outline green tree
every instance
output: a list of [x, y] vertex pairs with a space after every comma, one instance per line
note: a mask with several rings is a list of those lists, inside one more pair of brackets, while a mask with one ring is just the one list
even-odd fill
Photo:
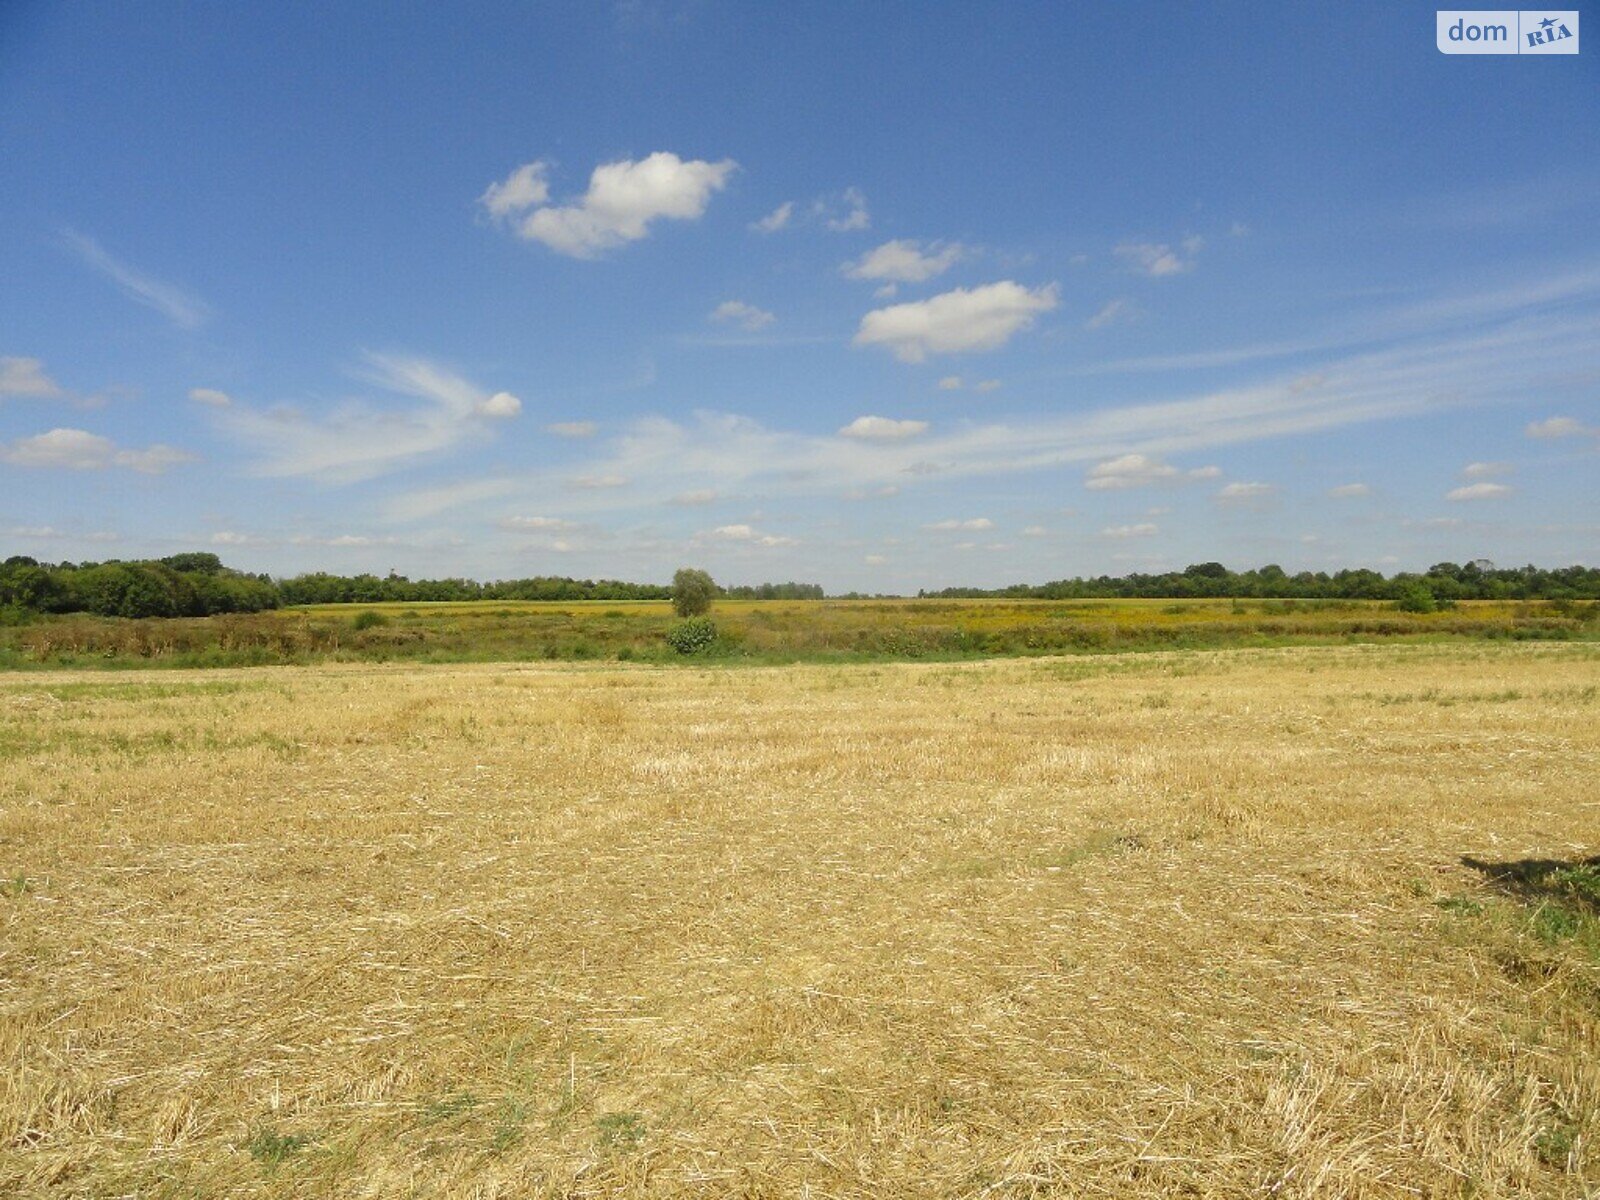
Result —
[[672, 605], [675, 613], [681, 617], [699, 616], [708, 612], [718, 591], [717, 586], [709, 574], [702, 570], [683, 567], [674, 574], [671, 591]]

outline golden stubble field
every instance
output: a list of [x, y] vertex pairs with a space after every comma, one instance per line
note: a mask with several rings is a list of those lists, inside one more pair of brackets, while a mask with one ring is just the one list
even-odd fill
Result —
[[1460, 859], [1576, 858], [1600, 852], [1600, 647], [1474, 644], [1294, 649], [974, 663], [704, 670], [613, 666], [323, 667], [200, 672], [32, 674], [0, 677], [0, 1195], [29, 1196], [1583, 1196], [1600, 1187], [1600, 988], [1593, 957], [1521, 932], [1521, 908]]

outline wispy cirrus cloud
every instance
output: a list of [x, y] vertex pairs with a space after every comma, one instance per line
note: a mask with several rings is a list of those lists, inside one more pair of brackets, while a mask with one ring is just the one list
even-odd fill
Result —
[[69, 228], [62, 233], [64, 241], [86, 264], [111, 280], [131, 299], [160, 313], [176, 326], [188, 330], [197, 328], [210, 318], [211, 309], [204, 301], [179, 287], [137, 270], [114, 257], [93, 239]]
[[[261, 409], [236, 403], [217, 409], [217, 426], [257, 454], [252, 473], [272, 477], [308, 476], [328, 483], [350, 483], [372, 478], [486, 435], [490, 423], [517, 415], [522, 402], [508, 392], [488, 392], [428, 359], [367, 353], [356, 377], [388, 397], [381, 403], [363, 399], [350, 400], [320, 415], [308, 416], [294, 408]], [[408, 398], [416, 403], [396, 405], [394, 397]]]
[[[1600, 367], [1600, 312], [1568, 312], [1558, 315], [1520, 316], [1497, 327], [1476, 326], [1455, 335], [1406, 339], [1384, 349], [1322, 360], [1314, 369], [1288, 372], [1249, 385], [1196, 392], [1161, 401], [1113, 406], [1079, 406], [1028, 419], [960, 424], [905, 440], [844, 438], [833, 432], [778, 430], [741, 415], [700, 411], [687, 421], [648, 416], [625, 425], [591, 458], [566, 470], [632, 481], [627, 492], [594, 491], [574, 499], [591, 511], [625, 509], [698, 490], [766, 497], [868, 495], [882, 487], [909, 487], [975, 477], [1021, 473], [1075, 464], [1109, 463], [1136, 454], [1156, 471], [1126, 470], [1131, 476], [1178, 482], [1161, 470], [1168, 457], [1486, 404], [1520, 401], [1531, 391]], [[563, 492], [548, 480], [523, 478], [505, 482], [531, 506]], [[1216, 478], [1216, 468], [1173, 469], [1186, 478]]]

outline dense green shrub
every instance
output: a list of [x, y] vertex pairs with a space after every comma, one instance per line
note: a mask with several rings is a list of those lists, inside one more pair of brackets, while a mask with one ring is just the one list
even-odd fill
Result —
[[702, 616], [695, 616], [679, 622], [668, 629], [665, 640], [680, 654], [689, 655], [701, 652], [708, 648], [715, 642], [717, 635], [716, 625], [709, 618]]

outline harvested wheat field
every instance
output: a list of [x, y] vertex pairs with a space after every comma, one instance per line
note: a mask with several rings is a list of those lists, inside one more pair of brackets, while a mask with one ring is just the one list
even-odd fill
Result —
[[666, 1197], [1373, 1196], [1585, 1196], [1600, 1188], [1600, 954], [1590, 857], [1600, 852], [1600, 649], [1591, 644], [1306, 648], [968, 663], [704, 670], [610, 666], [329, 667], [240, 671], [21, 675], [0, 679], [0, 1057], [0, 1193], [10, 1196]]

